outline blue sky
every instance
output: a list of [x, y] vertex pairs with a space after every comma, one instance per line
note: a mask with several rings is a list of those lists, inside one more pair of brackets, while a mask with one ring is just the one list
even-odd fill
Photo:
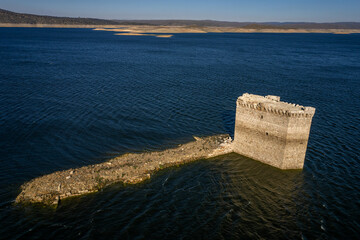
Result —
[[0, 0], [0, 8], [18, 12], [51, 15], [58, 16], [81, 17], [89, 17], [111, 19], [190, 19], [201, 20], [206, 19], [232, 21], [252, 21], [259, 22], [270, 21], [288, 22], [286, 21], [325, 22], [352, 21], [360, 22], [360, 0], [249, 0], [56, 0]]

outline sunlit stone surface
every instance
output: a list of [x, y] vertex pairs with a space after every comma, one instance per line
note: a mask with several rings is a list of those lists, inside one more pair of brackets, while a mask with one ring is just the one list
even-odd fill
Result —
[[279, 101], [281, 97], [275, 96], [262, 96], [245, 93], [237, 99], [236, 119], [235, 124], [234, 149], [235, 152], [273, 166], [282, 169], [302, 169], [303, 167], [312, 119], [315, 112], [315, 108], [302, 106]]

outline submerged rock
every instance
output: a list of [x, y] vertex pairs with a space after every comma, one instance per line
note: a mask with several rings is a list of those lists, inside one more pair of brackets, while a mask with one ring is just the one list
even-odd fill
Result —
[[214, 157], [232, 152], [232, 142], [229, 134], [222, 134], [203, 138], [195, 137], [195, 141], [180, 145], [179, 147], [156, 152], [138, 153], [131, 153], [120, 156], [100, 164], [86, 166], [76, 169], [71, 169], [57, 172], [36, 178], [26, 183], [21, 186], [21, 192], [16, 199], [16, 203], [42, 203], [48, 205], [55, 205], [65, 198], [76, 196], [99, 191], [100, 189], [113, 183], [120, 182], [133, 184], [138, 183], [150, 178], [152, 172], [163, 168], [197, 160], [200, 159]]

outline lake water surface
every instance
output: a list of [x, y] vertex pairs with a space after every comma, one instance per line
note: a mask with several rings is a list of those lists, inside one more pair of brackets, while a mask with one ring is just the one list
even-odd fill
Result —
[[[360, 161], [359, 157], [360, 135], [360, 35], [308, 34], [176, 34], [170, 39], [145, 36], [114, 36], [112, 32], [93, 31], [89, 29], [56, 29], [0, 28], [0, 239], [327, 239], [357, 239], [360, 233]], [[192, 140], [193, 135], [204, 136], [222, 133], [233, 134], [236, 98], [246, 92], [263, 95], [278, 95], [285, 101], [316, 107], [303, 171], [282, 171], [236, 154], [231, 154], [208, 160], [202, 160], [182, 166], [161, 171], [145, 183], [126, 187], [116, 184], [98, 193], [63, 201], [56, 210], [34, 206], [15, 206], [14, 202], [21, 184], [36, 177], [56, 171], [102, 162], [127, 152], [152, 151], [174, 146]]]

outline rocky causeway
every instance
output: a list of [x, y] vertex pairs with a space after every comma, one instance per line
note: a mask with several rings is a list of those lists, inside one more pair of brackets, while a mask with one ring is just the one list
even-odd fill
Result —
[[174, 166], [201, 159], [209, 158], [225, 154], [232, 152], [232, 142], [231, 137], [227, 134], [224, 134], [201, 138], [199, 137], [194, 137], [195, 141], [180, 145], [176, 148], [156, 152], [134, 153], [129, 153], [115, 158], [103, 163], [81, 167], [76, 169], [72, 169], [56, 172], [36, 178], [22, 185], [21, 190], [15, 201], [17, 203], [41, 203], [47, 205], [57, 205], [62, 199], [96, 192], [105, 187], [112, 184], [117, 183], [136, 184], [150, 178], [155, 171], [167, 167]]

